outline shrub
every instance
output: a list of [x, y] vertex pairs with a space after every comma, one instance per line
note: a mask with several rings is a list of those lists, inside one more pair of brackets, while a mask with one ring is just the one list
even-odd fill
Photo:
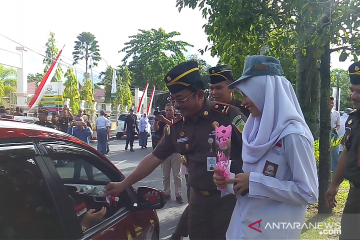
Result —
[[[314, 143], [314, 152], [316, 160], [317, 166], [319, 165], [319, 154], [320, 156], [319, 147], [319, 140], [316, 140]], [[336, 141], [335, 138], [332, 138], [331, 141], [331, 150], [335, 147], [339, 146], [341, 143], [343, 137], [339, 137]]]

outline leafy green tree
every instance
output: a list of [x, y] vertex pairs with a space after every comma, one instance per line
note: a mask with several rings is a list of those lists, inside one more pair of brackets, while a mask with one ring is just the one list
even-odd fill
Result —
[[105, 87], [105, 103], [110, 103], [111, 101], [111, 90], [112, 84], [113, 72], [114, 70], [110, 65], [106, 70], [105, 72], [101, 72], [99, 76], [99, 79], [103, 78], [101, 79], [103, 80], [99, 83], [97, 84], [102, 85]]
[[[56, 46], [55, 33], [51, 32], [50, 31], [50, 36], [46, 44], [46, 47], [45, 56], [43, 60], [44, 65], [45, 63], [44, 74], [48, 71], [48, 70], [56, 58], [59, 52], [59, 50]], [[62, 79], [63, 72], [62, 68], [60, 64], [59, 65], [58, 63], [57, 68], [53, 77], [51, 80], [51, 82], [61, 82], [61, 77]], [[61, 61], [61, 57], [59, 60]], [[42, 78], [40, 81], [41, 82]]]
[[38, 83], [42, 81], [44, 76], [44, 74], [38, 73], [34, 74], [28, 74], [27, 78], [27, 82], [36, 82]]
[[347, 108], [352, 108], [352, 102], [350, 98], [350, 91], [349, 86], [350, 80], [347, 71], [346, 71], [342, 69], [332, 69], [331, 72], [331, 88], [330, 90], [332, 94], [332, 89], [333, 87], [337, 87], [337, 78], [339, 78], [339, 88], [341, 89], [340, 104], [340, 110], [344, 111]]
[[78, 40], [74, 42], [76, 43], [74, 47], [73, 58], [74, 60], [73, 65], [78, 64], [79, 61], [85, 59], [86, 72], [87, 74], [88, 68], [92, 66], [88, 64], [90, 59], [92, 59], [94, 67], [95, 66], [99, 66], [97, 62], [101, 59], [100, 55], [99, 51], [100, 53], [98, 42], [93, 34], [89, 32], [83, 32], [77, 36]]
[[16, 92], [17, 79], [16, 76], [17, 73], [15, 69], [10, 67], [9, 68], [4, 66], [0, 64], [0, 104], [2, 104], [5, 102], [4, 98], [5, 98], [9, 99], [11, 92]]
[[186, 51], [186, 47], [193, 47], [189, 43], [182, 41], [176, 41], [171, 39], [181, 34], [178, 32], [171, 32], [167, 33], [161, 28], [157, 29], [152, 29], [148, 31], [140, 29], [138, 34], [129, 37], [131, 40], [125, 43], [125, 47], [118, 52], [125, 52], [126, 54], [122, 61], [126, 65], [129, 58], [132, 57], [132, 59], [129, 63], [128, 68], [133, 74], [133, 79], [135, 80], [132, 85], [145, 86], [147, 82], [151, 85], [155, 85], [157, 89], [162, 90], [167, 89], [163, 80], [165, 74], [172, 68], [178, 64], [186, 60], [186, 59], [183, 53]]
[[209, 76], [208, 69], [212, 67], [204, 60], [198, 55], [197, 54], [193, 54], [188, 56], [187, 56], [186, 60], [189, 61], [194, 61], [198, 62], [199, 66], [199, 69], [202, 79], [206, 86], [209, 82]]
[[66, 80], [64, 84], [65, 88], [63, 93], [63, 97], [65, 98], [69, 98], [70, 100], [70, 107], [72, 111], [72, 112], [77, 113], [79, 110], [79, 103], [78, 101], [80, 97], [79, 95], [78, 86], [78, 81], [76, 77], [72, 68], [68, 68], [68, 69], [64, 76], [65, 76]]
[[91, 79], [87, 78], [83, 80], [85, 81], [84, 82], [83, 85], [80, 90], [80, 100], [82, 100], [86, 101], [86, 105], [85, 107], [92, 109], [93, 109], [93, 104], [90, 104], [94, 102], [95, 102], [92, 85], [92, 83]]
[[121, 68], [120, 67], [119, 74], [117, 80], [117, 96], [116, 98], [112, 98], [112, 105], [114, 109], [118, 105], [120, 105], [120, 111], [124, 111], [126, 106], [127, 107], [131, 109], [133, 100], [132, 102], [133, 97], [130, 89], [131, 81], [131, 73], [128, 68], [125, 66]]

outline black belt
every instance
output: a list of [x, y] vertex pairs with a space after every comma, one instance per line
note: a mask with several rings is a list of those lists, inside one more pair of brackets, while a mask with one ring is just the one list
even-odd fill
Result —
[[360, 183], [352, 182], [350, 182], [350, 188], [356, 188], [354, 189], [360, 188]]

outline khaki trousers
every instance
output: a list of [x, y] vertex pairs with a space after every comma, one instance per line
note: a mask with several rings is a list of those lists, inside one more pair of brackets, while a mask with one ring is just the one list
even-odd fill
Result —
[[164, 191], [166, 195], [170, 195], [171, 193], [170, 180], [170, 175], [171, 171], [172, 171], [175, 188], [175, 196], [178, 197], [182, 195], [181, 175], [180, 170], [181, 169], [180, 154], [178, 153], [174, 153], [162, 163], [163, 179]]

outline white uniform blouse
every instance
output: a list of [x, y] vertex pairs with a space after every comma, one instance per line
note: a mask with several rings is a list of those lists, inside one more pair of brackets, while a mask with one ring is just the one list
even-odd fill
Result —
[[301, 225], [303, 224], [308, 204], [315, 204], [318, 199], [318, 183], [316, 163], [313, 150], [308, 140], [303, 136], [294, 134], [290, 134], [282, 139], [257, 162], [252, 164], [248, 163], [243, 163], [243, 172], [250, 172], [249, 185], [249, 194], [245, 196], [237, 195], [237, 202], [226, 235], [226, 239], [230, 240], [249, 239], [299, 239], [301, 232]]

